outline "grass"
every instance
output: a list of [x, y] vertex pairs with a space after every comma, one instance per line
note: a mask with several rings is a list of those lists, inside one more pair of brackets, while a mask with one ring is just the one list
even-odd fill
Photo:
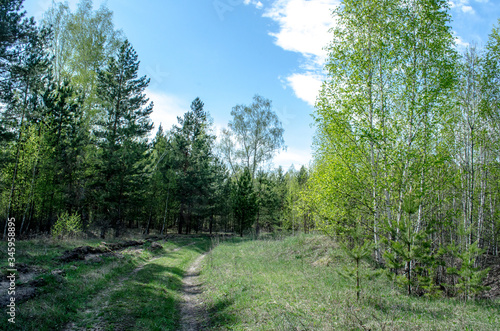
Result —
[[104, 317], [106, 324], [112, 329], [157, 330], [178, 330], [180, 317], [178, 307], [181, 297], [182, 278], [187, 268], [197, 256], [207, 249], [208, 240], [198, 238], [190, 240], [195, 244], [176, 251], [164, 254], [157, 259], [147, 264], [131, 276], [123, 281], [123, 286], [110, 295], [110, 304], [104, 310]]
[[237, 239], [222, 242], [212, 250], [205, 260], [205, 266], [201, 274], [205, 285], [204, 299], [208, 306], [212, 329], [223, 330], [409, 330], [500, 330], [500, 301], [473, 301], [465, 303], [450, 298], [432, 299], [407, 296], [384, 277], [364, 282], [361, 300], [357, 303], [353, 283], [339, 275], [338, 271], [351, 263], [344, 253], [327, 238], [317, 235], [302, 235], [279, 240], [244, 241]]
[[[203, 251], [207, 249], [209, 241], [202, 237], [177, 237], [164, 242], [159, 242], [163, 248], [154, 252], [144, 249], [126, 249], [117, 255], [104, 257], [93, 261], [79, 261], [68, 263], [58, 262], [55, 258], [61, 255], [64, 250], [83, 245], [98, 245], [99, 240], [53, 242], [40, 240], [22, 241], [16, 244], [17, 262], [26, 264], [31, 267], [35, 266], [44, 272], [37, 278], [44, 278], [46, 282], [36, 297], [17, 305], [16, 324], [7, 323], [5, 313], [0, 324], [0, 329], [45, 330], [63, 329], [67, 327], [88, 328], [98, 326], [102, 329], [173, 330], [179, 326], [178, 308], [180, 296], [178, 292], [184, 272], [189, 264]], [[53, 269], [64, 270], [63, 277], [50, 274]]]
[[[500, 301], [471, 301], [466, 303], [446, 298], [436, 299], [408, 297], [403, 290], [393, 286], [385, 277], [362, 282], [362, 299], [357, 303], [353, 282], [344, 278], [337, 272], [352, 265], [348, 257], [327, 238], [319, 235], [300, 235], [278, 239], [251, 240], [232, 237], [224, 241], [213, 239], [211, 251], [205, 259], [201, 275], [204, 286], [203, 300], [209, 311], [211, 329], [222, 330], [500, 330]], [[35, 240], [16, 242], [18, 262], [41, 270], [40, 278], [44, 278], [46, 283], [35, 298], [17, 305], [16, 326], [7, 323], [5, 314], [0, 329], [46, 330], [99, 328], [105, 330], [180, 330], [179, 304], [181, 299], [182, 277], [190, 264], [210, 246], [210, 239], [202, 236], [179, 236], [160, 242], [162, 249], [155, 251], [147, 250], [147, 244], [139, 248], [128, 248], [116, 254], [89, 261], [63, 263], [57, 260], [64, 250], [84, 245], [97, 245], [100, 240], [72, 241]], [[55, 269], [64, 270], [63, 276], [50, 273]]]

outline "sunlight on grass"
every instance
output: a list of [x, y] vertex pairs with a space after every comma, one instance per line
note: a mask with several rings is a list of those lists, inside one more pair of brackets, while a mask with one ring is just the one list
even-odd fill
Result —
[[303, 235], [279, 241], [266, 240], [241, 242], [224, 242], [212, 250], [205, 262], [206, 266], [202, 273], [206, 290], [204, 296], [211, 314], [211, 326], [215, 329], [289, 330], [332, 329], [346, 330], [355, 329], [397, 329], [414, 330], [431, 329], [454, 330], [458, 329], [485, 330], [500, 329], [500, 304], [491, 302], [471, 302], [464, 304], [454, 299], [430, 299], [406, 296], [383, 276], [363, 284], [362, 299], [357, 303], [353, 284], [340, 276], [337, 271], [348, 262], [347, 257], [328, 238], [316, 235]]
[[[97, 240], [84, 241], [70, 240], [55, 244], [38, 240], [21, 242], [19, 246], [25, 251], [20, 260], [30, 266], [40, 268], [44, 271], [36, 278], [43, 278], [46, 283], [38, 289], [38, 294], [33, 298], [18, 305], [17, 325], [0, 325], [0, 329], [52, 330], [80, 328], [125, 329], [160, 330], [175, 330], [179, 324], [178, 308], [180, 297], [179, 291], [182, 278], [187, 267], [200, 253], [207, 249], [209, 241], [205, 238], [179, 237], [160, 242], [162, 249], [150, 251], [147, 244], [138, 249], [127, 248], [117, 253], [100, 256], [97, 260], [62, 262], [57, 259], [67, 249], [85, 245], [97, 245], [101, 242]], [[50, 272], [56, 269], [63, 270], [62, 276], [55, 276]]]

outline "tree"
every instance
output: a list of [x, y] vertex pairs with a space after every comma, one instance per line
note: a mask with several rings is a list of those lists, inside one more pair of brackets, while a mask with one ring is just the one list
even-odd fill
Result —
[[102, 111], [106, 116], [98, 123], [98, 127], [95, 133], [100, 154], [100, 159], [97, 165], [99, 177], [96, 184], [98, 201], [102, 201], [100, 212], [101, 222], [101, 237], [104, 237], [108, 226], [115, 228], [115, 236], [119, 236], [119, 230], [125, 217], [127, 203], [131, 203], [135, 194], [139, 193], [143, 178], [144, 166], [141, 162], [147, 149], [147, 135], [153, 127], [149, 117], [154, 106], [149, 101], [143, 93], [150, 81], [144, 76], [138, 78], [139, 62], [135, 51], [127, 40], [121, 45], [117, 58], [109, 58], [106, 68], [98, 72], [97, 93]]
[[96, 92], [97, 72], [106, 65], [107, 59], [118, 51], [124, 39], [121, 31], [115, 30], [112, 20], [113, 13], [103, 4], [98, 10], [93, 11], [93, 0], [80, 0], [76, 12], [71, 13], [67, 3], [56, 3], [45, 13], [42, 24], [53, 30], [53, 36], [50, 47], [50, 52], [53, 57], [53, 66], [55, 79], [60, 82], [64, 80], [70, 79], [72, 84], [80, 88], [85, 99], [91, 98], [94, 102]]
[[184, 226], [187, 234], [192, 230], [198, 231], [200, 224], [199, 220], [211, 213], [207, 210], [209, 195], [209, 188], [211, 184], [211, 172], [214, 159], [212, 148], [215, 138], [211, 133], [209, 116], [205, 110], [203, 102], [197, 97], [191, 104], [191, 110], [185, 113], [183, 117], [178, 117], [179, 125], [173, 128], [173, 135], [174, 137], [172, 145], [176, 154], [176, 171], [178, 175], [178, 180], [180, 204], [180, 214], [178, 226], [178, 232], [182, 233]]
[[[484, 242], [488, 242], [489, 250], [498, 256], [500, 243], [500, 215], [497, 210], [500, 210], [499, 188], [500, 178], [500, 169], [498, 162], [500, 155], [500, 84], [500, 28], [498, 23], [492, 30], [485, 48], [486, 48], [482, 62], [482, 75], [481, 94], [483, 97], [481, 108], [482, 118], [484, 122], [484, 132], [487, 143], [484, 150], [483, 164], [488, 184], [486, 189], [488, 210], [484, 220], [490, 224], [484, 224], [483, 231], [488, 231], [488, 237], [484, 238]], [[481, 243], [479, 246], [484, 247]]]
[[38, 176], [38, 184], [40, 196], [38, 209], [41, 216], [50, 221], [48, 227], [55, 219], [55, 215], [65, 210], [71, 214], [76, 213], [82, 213], [84, 197], [82, 193], [86, 185], [82, 182], [85, 175], [85, 168], [87, 164], [83, 161], [85, 149], [90, 143], [89, 133], [83, 124], [83, 101], [68, 82], [62, 83], [53, 82], [47, 87], [43, 96], [44, 110], [42, 114], [43, 120], [42, 159], [40, 163], [40, 172], [43, 176]]
[[243, 105], [237, 105], [232, 109], [231, 114], [234, 118], [228, 123], [229, 130], [224, 131], [223, 134], [221, 151], [225, 156], [234, 172], [238, 170], [236, 160], [239, 160], [241, 168], [248, 168], [253, 179], [257, 170], [265, 163], [271, 160], [277, 150], [284, 148], [283, 129], [280, 121], [272, 109], [271, 101], [260, 96], [256, 95], [253, 99], [253, 103], [249, 106]]
[[[48, 58], [45, 50], [49, 34], [46, 30], [37, 28], [33, 19], [23, 19], [25, 14], [20, 12], [22, 1], [3, 1], [0, 5], [0, 25], [2, 29], [0, 33], [0, 142], [2, 148], [0, 166], [2, 173], [0, 186], [6, 187], [2, 201], [6, 211], [6, 218], [21, 214], [25, 203], [19, 197], [26, 195], [24, 191], [16, 192], [22, 182], [18, 176], [23, 175], [29, 178], [32, 173], [28, 167], [36, 163], [34, 159], [36, 148], [31, 149], [32, 155], [24, 154], [28, 149], [23, 148], [30, 144], [37, 144], [39, 140], [29, 138], [37, 131], [33, 126], [40, 122], [41, 96], [44, 88], [48, 81]], [[6, 234], [7, 221], [4, 228], [4, 238]]]
[[[456, 175], [456, 166], [450, 161], [457, 157], [451, 150], [450, 141], [457, 109], [458, 58], [454, 45], [447, 2], [443, 0], [377, 1], [346, 1], [336, 9], [337, 24], [333, 31], [333, 40], [329, 47], [329, 57], [326, 67], [330, 76], [324, 84], [317, 103], [315, 116], [317, 127], [315, 162], [310, 181], [312, 188], [318, 225], [333, 236], [349, 237], [350, 229], [360, 227], [366, 235], [371, 235], [376, 248], [375, 256], [377, 263], [403, 263], [392, 269], [398, 273], [404, 267], [409, 294], [416, 279], [415, 267], [423, 263], [418, 254], [431, 241], [427, 251], [436, 251], [437, 240], [429, 229], [443, 228], [451, 217], [455, 223], [456, 197], [452, 187], [448, 187], [444, 196], [436, 193], [443, 187], [433, 176], [444, 178], [448, 170]], [[446, 203], [451, 202], [450, 214], [435, 212]], [[386, 262], [381, 258], [385, 249]]]
[[255, 204], [256, 212], [255, 227], [256, 235], [258, 238], [262, 227], [265, 228], [270, 229], [279, 221], [279, 216], [282, 212], [281, 207], [280, 195], [277, 191], [276, 183], [270, 174], [263, 171], [258, 171], [254, 182]]
[[256, 199], [254, 189], [253, 187], [251, 174], [249, 169], [245, 168], [242, 174], [238, 177], [233, 195], [233, 210], [236, 223], [236, 229], [242, 238], [243, 232], [249, 228], [253, 224], [256, 212]]
[[19, 63], [19, 57], [22, 53], [22, 49], [29, 43], [34, 41], [33, 38], [37, 33], [37, 29], [33, 18], [29, 19], [25, 18], [26, 12], [21, 12], [23, 0], [5, 0], [0, 3], [0, 92], [0, 97], [2, 102], [6, 101], [4, 98], [11, 95], [10, 90], [13, 84], [16, 80], [16, 75], [11, 69]]
[[[220, 220], [228, 214], [228, 197], [230, 196], [229, 183], [230, 180], [227, 169], [223, 162], [216, 157], [215, 156], [212, 162], [211, 162], [208, 181], [207, 182], [208, 190], [207, 209], [209, 220], [209, 232], [211, 235], [216, 225], [215, 217], [218, 216]], [[222, 225], [220, 221], [218, 229]]]

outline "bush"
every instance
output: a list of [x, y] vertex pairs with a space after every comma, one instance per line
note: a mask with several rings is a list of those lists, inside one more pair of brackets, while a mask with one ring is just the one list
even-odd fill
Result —
[[62, 212], [64, 213], [60, 214], [57, 221], [52, 228], [52, 235], [54, 238], [58, 237], [62, 238], [67, 237], [73, 237], [82, 231], [81, 217], [76, 212], [71, 215], [67, 212]]

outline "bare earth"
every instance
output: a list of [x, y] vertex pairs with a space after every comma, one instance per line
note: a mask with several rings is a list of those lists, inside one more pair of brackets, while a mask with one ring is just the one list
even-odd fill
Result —
[[201, 282], [199, 278], [199, 271], [201, 262], [205, 256], [205, 254], [203, 254], [197, 258], [187, 271], [185, 276], [183, 279], [183, 301], [181, 307], [181, 326], [183, 331], [190, 331], [203, 330], [205, 327], [208, 320], [208, 315], [201, 300]]

